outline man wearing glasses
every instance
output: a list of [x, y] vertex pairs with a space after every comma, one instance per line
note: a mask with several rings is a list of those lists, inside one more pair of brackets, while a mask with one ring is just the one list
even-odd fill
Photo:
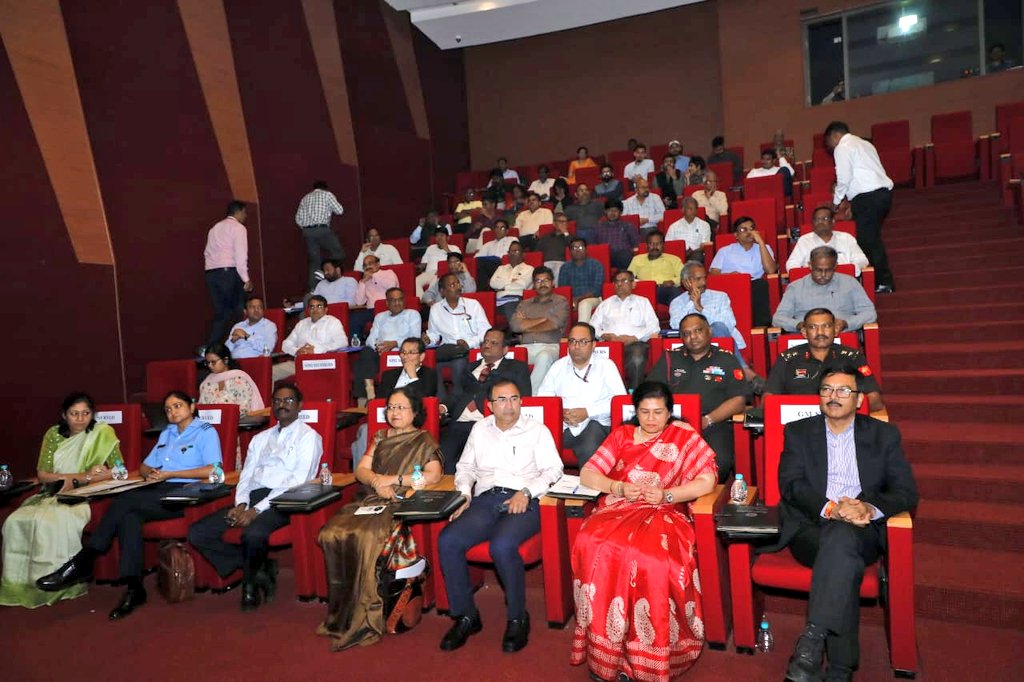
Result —
[[750, 275], [754, 326], [767, 326], [771, 317], [769, 299], [769, 286], [765, 278], [765, 274], [775, 274], [779, 269], [772, 250], [758, 230], [752, 218], [744, 216], [737, 219], [733, 225], [736, 242], [726, 246], [716, 252], [708, 271], [709, 276], [733, 273], [741, 273]]
[[640, 383], [644, 375], [650, 350], [650, 339], [660, 333], [660, 324], [651, 302], [646, 297], [634, 295], [635, 282], [634, 273], [628, 270], [617, 273], [614, 280], [615, 295], [603, 301], [594, 312], [591, 321], [599, 340], [623, 343], [624, 359], [630, 389], [635, 389]]
[[[310, 316], [299, 321], [282, 344], [282, 352], [295, 357], [308, 354], [327, 353], [348, 345], [348, 338], [340, 320], [327, 313], [327, 301], [322, 295], [312, 295], [306, 307]], [[295, 374], [295, 364], [293, 360], [275, 364], [273, 368], [273, 380], [277, 382]]]
[[885, 409], [879, 386], [862, 350], [834, 343], [837, 335], [834, 314], [826, 308], [815, 308], [806, 313], [800, 327], [801, 333], [807, 341], [783, 351], [772, 366], [767, 379], [764, 395], [781, 394], [811, 395], [816, 392], [822, 369], [838, 362], [851, 364], [858, 368], [863, 389], [872, 412]]
[[397, 287], [392, 287], [385, 292], [387, 310], [376, 315], [365, 343], [353, 364], [353, 397], [372, 399], [374, 391], [374, 382], [379, 366], [379, 358], [386, 352], [397, 350], [402, 340], [412, 337], [418, 339], [421, 335], [421, 317], [417, 311], [406, 309], [404, 305], [405, 300], [403, 290]]
[[571, 328], [567, 340], [568, 354], [554, 363], [539, 388], [537, 396], [561, 396], [563, 404], [563, 445], [575, 452], [580, 469], [594, 453], [610, 432], [610, 410], [612, 397], [627, 393], [620, 372], [612, 361], [605, 357], [594, 357], [596, 334], [594, 327], [586, 323], [576, 323]]
[[563, 297], [553, 293], [554, 279], [552, 271], [544, 265], [533, 270], [533, 286], [537, 296], [520, 302], [509, 319], [509, 327], [511, 331], [521, 334], [521, 345], [528, 351], [528, 360], [535, 366], [531, 376], [532, 389], [535, 394], [549, 369], [558, 357], [559, 343], [568, 321], [569, 313], [569, 302]]
[[860, 271], [870, 263], [854, 236], [846, 232], [834, 230], [835, 216], [834, 211], [828, 206], [816, 208], [813, 213], [813, 231], [800, 237], [786, 263], [786, 270], [809, 266], [811, 252], [817, 247], [828, 246], [834, 249], [838, 255], [837, 264], [854, 264], [856, 276], [860, 276]]
[[580, 321], [588, 322], [595, 307], [601, 302], [602, 286], [606, 278], [604, 267], [598, 260], [587, 257], [587, 240], [577, 237], [570, 242], [570, 260], [560, 268], [557, 281], [559, 286], [568, 286], [572, 288], [572, 307], [577, 310], [577, 317]]
[[[189, 531], [189, 541], [214, 567], [222, 578], [237, 570], [243, 569], [241, 611], [251, 611], [273, 598], [276, 585], [277, 563], [267, 558], [270, 534], [289, 523], [289, 517], [270, 507], [270, 501], [290, 488], [315, 478], [323, 451], [322, 438], [314, 429], [298, 419], [302, 406], [302, 394], [294, 384], [283, 384], [273, 393], [272, 408], [278, 424], [257, 434], [250, 443], [244, 467], [235, 490], [235, 506], [217, 511], [194, 524]], [[224, 541], [221, 536], [230, 528], [242, 528], [241, 545]]]
[[779, 468], [781, 534], [775, 550], [788, 546], [796, 560], [813, 570], [806, 626], [790, 660], [785, 679], [799, 682], [822, 679], [822, 657], [827, 649], [828, 661], [827, 680], [851, 680], [859, 659], [858, 632], [860, 583], [866, 566], [876, 561], [883, 549], [886, 518], [915, 507], [919, 496], [912, 472], [901, 448], [898, 428], [855, 412], [864, 400], [862, 374], [854, 364], [839, 364], [824, 370], [819, 386], [821, 415], [792, 422], [785, 427], [785, 440]]
[[455, 621], [440, 643], [441, 650], [451, 651], [462, 647], [470, 636], [481, 631], [482, 623], [474, 602], [465, 553], [480, 542], [489, 541], [491, 557], [506, 593], [507, 623], [501, 649], [507, 653], [517, 652], [527, 645], [530, 625], [525, 603], [525, 567], [518, 551], [521, 543], [540, 531], [539, 499], [562, 474], [562, 463], [551, 434], [543, 423], [521, 414], [521, 392], [513, 381], [501, 380], [491, 386], [489, 400], [492, 414], [474, 425], [457, 466], [454, 486], [465, 496], [465, 502], [452, 516], [452, 521], [440, 534], [438, 547], [441, 567], [450, 603], [450, 612]]
[[866, 324], [877, 321], [877, 313], [874, 305], [868, 297], [862, 286], [854, 277], [836, 272], [838, 253], [830, 246], [821, 246], [812, 251], [810, 257], [811, 274], [794, 282], [787, 287], [772, 320], [773, 325], [790, 332], [798, 331], [798, 327], [807, 311], [816, 308], [828, 308], [836, 315], [836, 333], [859, 330]]

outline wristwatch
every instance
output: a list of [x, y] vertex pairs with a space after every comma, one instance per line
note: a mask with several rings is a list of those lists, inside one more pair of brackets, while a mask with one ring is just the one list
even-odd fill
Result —
[[674, 497], [672, 493], [665, 490], [664, 495], [664, 501], [667, 503], [672, 504], [674, 501]]
[[524, 487], [520, 492], [525, 495], [529, 502], [532, 498], [532, 494], [529, 489]]

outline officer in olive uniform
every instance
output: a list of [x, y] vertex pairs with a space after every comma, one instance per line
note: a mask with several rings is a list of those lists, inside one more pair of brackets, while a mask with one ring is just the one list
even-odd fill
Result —
[[809, 395], [817, 394], [820, 376], [823, 368], [835, 364], [856, 366], [861, 375], [860, 385], [869, 403], [869, 408], [873, 411], [884, 409], [879, 386], [862, 350], [833, 343], [836, 336], [835, 319], [833, 313], [825, 308], [815, 308], [806, 313], [799, 330], [808, 342], [793, 347], [780, 353], [768, 375], [764, 394], [786, 394]]
[[645, 380], [666, 382], [674, 394], [699, 394], [701, 401], [703, 438], [715, 452], [720, 483], [728, 480], [734, 468], [734, 447], [732, 416], [744, 412], [747, 398], [747, 386], [742, 368], [734, 355], [711, 344], [711, 330], [707, 319], [699, 313], [692, 313], [682, 318], [679, 329], [683, 346], [677, 350], [664, 352]]

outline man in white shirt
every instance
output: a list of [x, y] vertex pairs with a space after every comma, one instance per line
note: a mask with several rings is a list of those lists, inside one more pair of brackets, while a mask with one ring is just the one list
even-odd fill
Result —
[[875, 269], [877, 281], [876, 291], [881, 294], [894, 292], [894, 282], [881, 232], [883, 222], [891, 206], [893, 182], [886, 174], [874, 146], [870, 143], [849, 132], [848, 125], [839, 121], [834, 121], [825, 129], [825, 145], [833, 150], [837, 179], [832, 207], [835, 211], [844, 198], [849, 200], [857, 229], [857, 242]]
[[[477, 291], [475, 279], [467, 269], [463, 260], [463, 254], [453, 251], [448, 254], [447, 262], [448, 266], [448, 271], [457, 275], [461, 283], [463, 293], [473, 293]], [[439, 284], [439, 278], [435, 278], [431, 284], [421, 297], [421, 301], [428, 306], [433, 304], [442, 298], [442, 295]]]
[[[306, 309], [309, 315], [298, 322], [282, 344], [282, 352], [294, 357], [310, 354], [319, 354], [331, 352], [348, 345], [348, 337], [340, 320], [327, 313], [327, 301], [322, 295], [312, 295], [309, 300]], [[275, 364], [272, 371], [274, 383], [295, 374], [295, 361], [291, 360]]]
[[519, 553], [520, 544], [540, 531], [539, 498], [561, 477], [563, 469], [552, 435], [542, 422], [521, 414], [521, 392], [513, 381], [503, 380], [492, 385], [489, 398], [492, 413], [473, 427], [456, 469], [455, 486], [467, 500], [453, 515], [451, 523], [440, 533], [438, 551], [454, 624], [441, 641], [441, 650], [452, 651], [463, 646], [470, 636], [481, 631], [482, 623], [475, 605], [465, 552], [481, 542], [489, 541], [491, 557], [505, 591], [507, 622], [501, 649], [508, 654], [518, 651], [528, 644], [529, 620], [525, 602], [525, 568]]
[[461, 376], [467, 364], [469, 349], [478, 348], [491, 324], [479, 302], [462, 296], [462, 287], [458, 276], [448, 272], [438, 282], [444, 298], [431, 306], [427, 330], [422, 337], [425, 344], [437, 346], [437, 363], [438, 397], [443, 400], [446, 394], [442, 373], [443, 366], [451, 367], [454, 392], [462, 392]]
[[449, 243], [450, 233], [441, 227], [434, 232], [435, 243], [430, 245], [423, 254], [419, 268], [420, 273], [416, 279], [416, 291], [419, 295], [427, 288], [436, 276], [438, 263], [447, 259], [448, 253], [453, 252], [461, 252], [460, 248]]
[[245, 307], [246, 319], [235, 324], [229, 333], [226, 345], [235, 359], [252, 358], [272, 354], [277, 342], [277, 327], [274, 323], [264, 317], [264, 301], [258, 296], [253, 295], [248, 298]]
[[547, 201], [550, 195], [552, 186], [554, 185], [555, 179], [549, 177], [549, 168], [545, 165], [538, 166], [538, 179], [533, 181], [528, 188], [528, 191], [537, 193], [542, 201]]
[[593, 313], [590, 324], [595, 328], [597, 340], [623, 343], [628, 387], [633, 390], [639, 385], [645, 374], [650, 349], [649, 340], [660, 333], [660, 323], [649, 299], [634, 294], [635, 278], [631, 271], [618, 272], [614, 279], [615, 295], [604, 300]]
[[[274, 595], [277, 571], [276, 562], [267, 558], [270, 535], [289, 523], [289, 517], [270, 507], [271, 500], [293, 487], [315, 478], [323, 452], [322, 438], [316, 431], [298, 419], [302, 406], [302, 394], [294, 384], [283, 384], [273, 392], [272, 408], [278, 424], [257, 434], [249, 444], [246, 460], [234, 493], [235, 506], [212, 513], [190, 527], [188, 534], [189, 542], [212, 564], [222, 578], [243, 569], [241, 611], [253, 611], [265, 598], [268, 602]], [[220, 537], [230, 528], [242, 528], [241, 545], [227, 542]]]
[[311, 294], [324, 297], [328, 303], [339, 303], [344, 302], [353, 307], [356, 303], [356, 295], [358, 283], [353, 277], [343, 276], [342, 264], [340, 260], [329, 259], [322, 262], [321, 267], [325, 278], [318, 283]]
[[794, 169], [785, 156], [780, 157], [774, 149], [769, 149], [762, 152], [760, 158], [761, 166], [752, 168], [747, 174], [746, 178], [754, 178], [771, 176], [782, 172], [784, 193], [787, 197], [792, 196], [792, 181], [794, 174]]
[[633, 150], [634, 161], [625, 166], [623, 172], [623, 178], [629, 183], [631, 188], [636, 186], [635, 183], [637, 179], [647, 179], [649, 174], [654, 173], [655, 169], [653, 161], [647, 157], [648, 151], [646, 145], [642, 144], [638, 144]]
[[869, 265], [868, 259], [853, 236], [848, 233], [834, 230], [834, 212], [830, 207], [824, 206], [816, 209], [813, 214], [812, 223], [813, 231], [800, 237], [793, 249], [786, 263], [787, 271], [794, 268], [809, 267], [811, 251], [820, 246], [830, 246], [838, 253], [838, 264], [854, 264], [855, 276], [860, 276], [861, 269]]
[[481, 245], [475, 254], [475, 258], [479, 259], [488, 258], [493, 258], [500, 261], [502, 257], [508, 253], [511, 244], [518, 241], [516, 237], [508, 235], [508, 225], [506, 221], [502, 219], [495, 220], [493, 231], [495, 238]]
[[703, 244], [712, 241], [711, 228], [709, 223], [697, 217], [698, 202], [693, 196], [682, 199], [681, 205], [683, 212], [683, 217], [673, 223], [666, 232], [665, 241], [685, 240], [686, 245], [687, 259], [703, 262]]
[[375, 228], [370, 228], [367, 233], [367, 242], [363, 244], [359, 254], [357, 254], [353, 268], [357, 271], [363, 272], [363, 261], [366, 256], [371, 254], [377, 257], [381, 266], [393, 265], [397, 265], [403, 262], [397, 248], [390, 244], [383, 243], [379, 231]]
[[339, 241], [337, 235], [331, 230], [330, 223], [333, 215], [342, 215], [344, 210], [333, 193], [329, 191], [326, 182], [319, 180], [314, 183], [313, 190], [304, 196], [301, 200], [296, 213], [295, 220], [302, 232], [307, 249], [308, 263], [308, 287], [312, 288], [316, 284], [315, 275], [316, 267], [321, 261], [321, 250], [327, 251], [329, 258], [341, 261], [344, 257], [344, 250]]
[[542, 207], [540, 196], [535, 192], [527, 192], [527, 208], [518, 214], [515, 221], [515, 226], [519, 231], [519, 241], [532, 248], [535, 238], [540, 226], [546, 224], [553, 224], [553, 215], [550, 209]]
[[692, 195], [698, 206], [704, 208], [707, 220], [712, 227], [717, 228], [722, 214], [727, 214], [729, 210], [728, 197], [725, 192], [719, 190], [718, 177], [714, 171], [708, 170], [705, 174], [705, 188], [696, 192]]
[[650, 192], [648, 181], [644, 178], [635, 181], [636, 193], [623, 202], [623, 215], [640, 215], [640, 236], [645, 236], [648, 232], [657, 229], [658, 223], [664, 218], [665, 207], [661, 197]]
[[523, 246], [517, 241], [511, 244], [508, 251], [509, 263], [501, 265], [496, 269], [489, 281], [489, 287], [497, 293], [498, 312], [507, 319], [511, 318], [518, 304], [522, 299], [524, 290], [532, 285], [532, 280], [534, 268], [523, 260]]
[[568, 356], [561, 358], [552, 365], [537, 392], [538, 396], [561, 396], [563, 403], [563, 446], [574, 451], [581, 469], [610, 433], [611, 397], [627, 393], [619, 370], [609, 358], [594, 356], [596, 333], [594, 327], [587, 323], [576, 323], [571, 328], [568, 337]]
[[379, 358], [385, 353], [397, 349], [406, 338], [419, 338], [421, 334], [422, 317], [415, 309], [405, 309], [405, 294], [401, 288], [393, 287], [385, 292], [387, 310], [376, 315], [363, 347], [352, 364], [353, 386], [353, 397], [373, 399], [374, 380], [379, 368]]
[[501, 171], [502, 177], [504, 180], [513, 184], [521, 184], [520, 176], [517, 171], [509, 167], [507, 158], [503, 157], [499, 157], [497, 160], [497, 168]]

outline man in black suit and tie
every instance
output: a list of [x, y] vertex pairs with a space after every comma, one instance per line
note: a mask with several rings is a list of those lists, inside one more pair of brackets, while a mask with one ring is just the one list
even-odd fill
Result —
[[[858, 384], [863, 379], [855, 365], [837, 364], [824, 369], [819, 386], [821, 415], [787, 424], [779, 468], [781, 536], [777, 547], [788, 547], [798, 562], [813, 569], [806, 627], [789, 662], [785, 679], [795, 682], [851, 680], [858, 661], [859, 590], [865, 567], [876, 561], [885, 550], [887, 517], [912, 509], [919, 499], [913, 473], [902, 451], [899, 430], [892, 425], [855, 413], [865, 397]], [[829, 664], [826, 677], [822, 673], [822, 656], [827, 651]]]
[[515, 383], [523, 397], [531, 396], [531, 383], [528, 365], [518, 360], [506, 358], [508, 344], [505, 331], [491, 328], [486, 333], [480, 345], [481, 359], [466, 368], [461, 378], [461, 384], [465, 389], [448, 395], [440, 405], [441, 416], [448, 415], [450, 421], [442, 434], [440, 446], [444, 455], [445, 473], [454, 475], [458, 458], [466, 443], [473, 426], [484, 418], [483, 407], [491, 386], [500, 380], [509, 380]]

